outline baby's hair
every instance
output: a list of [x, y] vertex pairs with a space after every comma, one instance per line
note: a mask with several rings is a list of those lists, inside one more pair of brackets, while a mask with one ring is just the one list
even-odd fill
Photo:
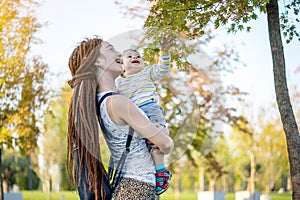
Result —
[[136, 52], [139, 54], [141, 53], [137, 50], [135, 49], [127, 49], [123, 51], [122, 55], [123, 55], [127, 52], [131, 51]]

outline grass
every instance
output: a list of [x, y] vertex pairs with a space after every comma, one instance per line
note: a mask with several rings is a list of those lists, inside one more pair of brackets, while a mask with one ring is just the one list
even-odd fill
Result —
[[[57, 193], [51, 192], [50, 195], [50, 200], [79, 200], [79, 198], [77, 194], [77, 192], [73, 191], [65, 191]], [[23, 200], [47, 200], [47, 194], [41, 191], [22, 191], [23, 196]]]
[[[279, 194], [275, 192], [270, 194], [271, 198], [271, 200], [292, 200], [291, 193], [287, 192], [285, 193]], [[197, 194], [195, 193], [189, 193], [181, 192], [180, 195], [179, 199], [182, 200], [197, 200]], [[170, 193], [166, 192], [166, 194], [162, 194], [160, 200], [175, 200], [175, 195], [174, 193]], [[226, 193], [225, 196], [225, 200], [235, 200], [235, 193]]]
[[[50, 200], [79, 200], [79, 198], [76, 191], [65, 191], [64, 192], [54, 193], [52, 192], [50, 195]], [[39, 191], [22, 191], [23, 196], [23, 200], [47, 200], [47, 198], [46, 193]], [[280, 194], [276, 193], [271, 193], [271, 200], [291, 200], [291, 193], [284, 193]], [[180, 193], [180, 200], [197, 200], [197, 194], [195, 193], [184, 192]], [[175, 200], [175, 194], [170, 191], [165, 193], [166, 194], [162, 194], [160, 200]], [[226, 193], [225, 200], [235, 200], [235, 194], [233, 193]]]
[[292, 198], [292, 194], [290, 193], [280, 193], [282, 194], [276, 193], [271, 193], [271, 196], [272, 200], [291, 200]]
[[[182, 200], [197, 200], [197, 195], [196, 193], [186, 192], [181, 192], [180, 195], [179, 199]], [[168, 191], [165, 193], [164, 193], [160, 196], [160, 200], [173, 200], [177, 199], [175, 197], [175, 193], [172, 193]]]

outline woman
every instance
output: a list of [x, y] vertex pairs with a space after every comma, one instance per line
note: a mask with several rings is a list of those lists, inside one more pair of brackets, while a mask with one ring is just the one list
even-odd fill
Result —
[[[107, 92], [115, 91], [115, 79], [122, 71], [121, 60], [121, 56], [119, 52], [115, 51], [112, 45], [98, 38], [93, 38], [82, 41], [74, 50], [69, 59], [69, 67], [73, 78], [69, 83], [74, 90], [69, 110], [68, 141], [68, 167], [73, 173], [78, 189], [79, 195], [81, 199], [100, 199], [105, 196], [104, 179], [106, 175], [100, 156], [100, 149], [98, 132], [99, 128], [97, 120], [96, 101], [96, 92], [98, 99]], [[113, 195], [113, 199], [155, 199], [155, 172], [154, 165], [143, 138], [147, 138], [151, 142], [158, 153], [169, 154], [173, 147], [173, 141], [168, 135], [168, 130], [158, 125], [151, 123], [148, 119], [127, 97], [120, 95], [112, 95], [104, 100], [100, 107], [100, 116], [106, 129], [106, 133], [105, 137], [111, 151], [114, 162], [117, 162], [123, 149], [118, 147], [125, 147], [126, 139], [128, 133], [129, 125], [136, 131], [131, 144], [131, 151], [126, 160], [125, 163], [123, 176]]]

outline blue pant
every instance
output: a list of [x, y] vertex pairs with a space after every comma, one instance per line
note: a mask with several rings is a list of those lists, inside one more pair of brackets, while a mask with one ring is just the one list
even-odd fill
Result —
[[79, 186], [78, 183], [79, 179], [78, 174], [79, 162], [77, 154], [77, 151], [74, 151], [74, 161], [76, 173], [76, 184], [80, 199], [83, 200], [95, 200], [95, 194], [92, 188], [90, 191], [87, 181], [87, 168], [84, 162], [83, 163], [83, 167], [81, 175], [80, 184]]
[[152, 123], [157, 123], [161, 125], [161, 126], [165, 126], [166, 125], [166, 121], [165, 120], [163, 107], [155, 102], [151, 102], [149, 103], [143, 104], [138, 107], [141, 109], [142, 109]]
[[[160, 105], [156, 103], [158, 102], [152, 101], [154, 102], [150, 102], [140, 105], [139, 108], [143, 110], [143, 111], [147, 116], [152, 123], [156, 123], [160, 124], [160, 125], [165, 127], [166, 125], [166, 120], [165, 120], [163, 107]], [[153, 149], [150, 143], [149, 145], [146, 139], [146, 144], [149, 152], [151, 153]]]
[[[83, 200], [95, 200], [95, 193], [92, 187], [91, 191], [87, 182], [87, 178], [88, 170], [83, 160], [83, 168], [81, 174], [80, 184], [78, 186], [79, 177], [78, 170], [79, 166], [79, 162], [77, 154], [77, 151], [74, 151], [74, 161], [76, 173], [76, 184], [80, 199]], [[111, 199], [111, 193], [112, 193], [110, 185], [108, 180], [105, 176], [104, 178], [104, 186], [106, 193], [106, 199]], [[100, 195], [101, 188], [100, 187], [101, 182], [99, 176], [98, 192], [98, 196], [99, 200], [101, 200]]]

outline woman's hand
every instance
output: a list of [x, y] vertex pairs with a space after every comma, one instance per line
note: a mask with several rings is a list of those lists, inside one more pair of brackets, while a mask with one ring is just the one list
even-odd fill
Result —
[[[165, 127], [160, 125], [161, 124], [155, 123], [154, 124], [156, 127], [161, 129], [163, 133], [169, 136], [169, 129]], [[148, 140], [147, 139], [147, 144], [152, 145], [150, 146], [154, 149], [152, 150], [156, 149], [159, 150], [158, 146], [157, 146]]]

